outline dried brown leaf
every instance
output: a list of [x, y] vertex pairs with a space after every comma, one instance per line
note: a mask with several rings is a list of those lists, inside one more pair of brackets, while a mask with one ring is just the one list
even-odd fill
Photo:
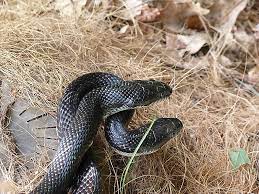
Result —
[[31, 107], [25, 100], [18, 99], [14, 104], [10, 112], [10, 123], [8, 126], [8, 128], [11, 132], [15, 140], [17, 148], [20, 154], [25, 157], [27, 167], [33, 167], [33, 164], [29, 162], [31, 158], [33, 158], [40, 153], [45, 153], [51, 160], [53, 157], [58, 143], [57, 139], [56, 130], [55, 125], [56, 127], [56, 119], [37, 108]]
[[[202, 8], [199, 3], [194, 4], [191, 0], [187, 1], [181, 1], [181, 2], [170, 0], [172, 1], [165, 1], [164, 4], [164, 8], [162, 12], [161, 10], [161, 18], [163, 22], [166, 29], [175, 32], [179, 32], [187, 21], [189, 17], [201, 15], [205, 15], [209, 13], [209, 10]], [[200, 20], [197, 21], [196, 19], [196, 23]], [[201, 25], [200, 23], [199, 26]]]
[[234, 6], [236, 7], [233, 7], [231, 12], [224, 18], [223, 17], [223, 22], [225, 19], [225, 22], [220, 26], [219, 31], [223, 33], [227, 33], [231, 31], [235, 23], [240, 12], [245, 8], [247, 4], [247, 0], [240, 0], [242, 1], [238, 1], [236, 5]]
[[191, 16], [187, 18], [186, 22], [186, 26], [191, 29], [194, 29], [199, 30], [199, 31], [204, 29], [204, 27], [200, 20], [199, 16], [195, 15], [196, 16]]
[[197, 32], [192, 35], [177, 35], [177, 41], [183, 43], [180, 45], [186, 45], [185, 48], [177, 48], [181, 50], [181, 54], [179, 55], [183, 56], [187, 51], [190, 54], [194, 54], [198, 52], [207, 42], [208, 44], [208, 35], [205, 33], [199, 33]]
[[174, 57], [182, 57], [185, 53], [194, 54], [198, 52], [204, 45], [208, 43], [208, 35], [205, 33], [196, 32], [191, 35], [178, 35], [170, 34], [168, 33], [166, 37], [166, 46], [167, 50], [175, 51], [170, 54], [174, 54]]
[[246, 6], [248, 1], [246, 0], [228, 0], [230, 1], [222, 0], [218, 0], [220, 1], [215, 1], [214, 5], [210, 8], [210, 13], [208, 14], [208, 18], [211, 24], [215, 26], [216, 28], [220, 33], [225, 34], [230, 33], [234, 26], [236, 22], [237, 18], [240, 13]]

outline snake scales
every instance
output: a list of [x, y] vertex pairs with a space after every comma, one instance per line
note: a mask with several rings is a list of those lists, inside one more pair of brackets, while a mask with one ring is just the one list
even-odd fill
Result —
[[[99, 173], [95, 164], [91, 159], [87, 152], [92, 142], [103, 119], [105, 119], [105, 136], [112, 148], [119, 153], [128, 156], [132, 154], [146, 130], [149, 124], [143, 126], [136, 130], [131, 131], [127, 130], [127, 125], [134, 113], [134, 109], [140, 106], [146, 106], [154, 102], [167, 97], [171, 95], [172, 89], [163, 82], [152, 80], [141, 81], [143, 80], [125, 81], [113, 74], [98, 72], [83, 75], [69, 84], [60, 102], [58, 110], [58, 133], [60, 137], [60, 141], [58, 149], [55, 156], [48, 169], [47, 173], [41, 182], [31, 193], [38, 193], [42, 194], [55, 193], [66, 193], [69, 191], [73, 193], [84, 194], [100, 193], [100, 182]], [[138, 152], [138, 155], [147, 154], [157, 150], [180, 131], [182, 124], [180, 120], [176, 118], [161, 118], [156, 120], [150, 132]]]

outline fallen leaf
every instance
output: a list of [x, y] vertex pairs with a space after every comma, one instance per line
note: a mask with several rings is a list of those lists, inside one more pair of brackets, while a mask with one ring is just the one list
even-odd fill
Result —
[[236, 21], [238, 16], [243, 9], [244, 11], [244, 7], [245, 8], [247, 4], [247, 0], [240, 0], [242, 1], [238, 1], [235, 7], [232, 8], [230, 13], [224, 18], [223, 17], [223, 22], [225, 19], [225, 22], [220, 26], [219, 31], [222, 33], [227, 33], [231, 32], [232, 29]]
[[127, 29], [128, 31], [129, 25], [126, 25], [122, 27], [119, 31], [120, 34], [122, 34], [126, 33]]
[[203, 23], [201, 22], [199, 16], [195, 15], [196, 16], [191, 16], [187, 18], [186, 23], [187, 28], [199, 30], [200, 31], [204, 29]]
[[121, 1], [117, 2], [117, 7], [122, 7], [122, 9], [114, 14], [115, 15], [120, 18], [126, 20], [133, 20], [136, 16], [141, 14], [141, 11], [143, 4], [142, 0], [128, 0], [124, 1]]
[[141, 1], [143, 0], [126, 0], [125, 3], [126, 8], [129, 12], [130, 15], [134, 17], [141, 14], [141, 10], [143, 2]]
[[246, 31], [242, 30], [236, 30], [234, 33], [234, 37], [239, 43], [240, 44], [245, 48], [247, 49], [252, 45], [254, 44], [255, 40], [253, 36], [254, 35], [249, 35]]
[[33, 167], [33, 163], [29, 161], [32, 159], [39, 158], [40, 154], [44, 153], [51, 160], [54, 156], [58, 143], [56, 131], [56, 119], [44, 112], [37, 108], [31, 107], [29, 105], [25, 100], [17, 99], [10, 111], [10, 122], [8, 128], [11, 132], [14, 138], [16, 145], [17, 149], [20, 153], [26, 160], [26, 165], [28, 168]]
[[242, 165], [247, 164], [251, 162], [246, 152], [243, 148], [238, 148], [240, 149], [237, 149], [229, 151], [229, 155], [232, 166], [233, 169], [237, 169]]
[[[180, 35], [169, 33], [166, 34], [166, 51], [167, 55], [174, 59], [175, 61], [179, 61], [185, 54], [194, 54], [198, 52], [201, 48], [209, 42], [209, 39], [207, 34], [206, 33], [198, 32], [193, 32], [192, 35]], [[187, 65], [181, 64], [182, 67], [186, 67], [190, 65]], [[186, 68], [190, 70], [193, 66], [192, 64], [191, 67]]]
[[176, 1], [170, 0], [172, 1], [164, 1], [163, 3], [163, 7], [164, 7], [161, 11], [161, 19], [164, 24], [165, 29], [166, 29], [173, 32], [180, 32], [187, 21], [189, 17], [209, 14], [209, 10], [207, 9], [202, 8], [199, 3], [194, 3], [194, 2], [190, 0], [182, 1]]
[[82, 14], [82, 10], [85, 5], [86, 5], [87, 1], [88, 0], [56, 0], [54, 6], [55, 4], [55, 10], [58, 10], [62, 16], [68, 16], [77, 18]]
[[230, 67], [233, 63], [229, 58], [223, 55], [220, 55], [218, 58], [219, 63], [223, 66], [226, 67]]
[[183, 56], [186, 52], [190, 54], [194, 54], [198, 52], [207, 42], [208, 44], [208, 35], [205, 33], [199, 33], [197, 32], [192, 35], [186, 36], [188, 35], [177, 35], [177, 37], [178, 45], [180, 41], [182, 43], [179, 45], [185, 45], [185, 47], [180, 48], [176, 48], [180, 51], [180, 56]]
[[242, 10], [246, 7], [248, 1], [246, 0], [227, 0], [229, 1], [223, 0], [218, 0], [220, 1], [216, 1], [210, 9], [210, 12], [207, 17], [211, 24], [222, 34], [226, 34], [230, 33], [233, 28], [238, 16]]
[[[13, 146], [11, 137], [8, 136], [4, 134], [5, 126], [7, 122], [7, 117], [6, 115], [9, 107], [11, 106], [15, 99], [15, 95], [12, 89], [9, 84], [9, 82], [4, 79], [1, 82], [1, 94], [0, 115], [0, 132], [1, 136], [0, 141], [0, 157], [1, 161], [0, 168], [0, 180], [3, 178], [6, 173], [6, 171], [9, 171], [9, 174], [12, 170], [10, 169], [13, 169], [13, 165], [10, 165], [12, 158], [12, 154], [15, 149], [15, 147]], [[0, 184], [0, 189], [2, 188]]]

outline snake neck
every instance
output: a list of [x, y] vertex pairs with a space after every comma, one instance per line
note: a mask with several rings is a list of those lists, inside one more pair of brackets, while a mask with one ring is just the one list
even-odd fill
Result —
[[112, 74], [108, 73], [100, 72], [94, 72], [96, 73], [92, 73], [86, 74], [76, 79], [70, 83], [66, 89], [62, 98], [59, 104], [57, 115], [58, 131], [58, 135], [61, 139], [62, 138], [65, 132], [69, 130], [69, 126], [75, 115], [80, 102], [84, 96], [93, 90], [101, 87], [105, 87], [117, 85], [123, 82], [125, 82], [120, 78]]

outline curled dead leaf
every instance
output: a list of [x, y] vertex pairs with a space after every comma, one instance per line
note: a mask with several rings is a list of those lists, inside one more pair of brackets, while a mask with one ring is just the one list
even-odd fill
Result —
[[[203, 46], [209, 43], [209, 39], [208, 34], [200, 32], [195, 32], [191, 34], [193, 35], [180, 35], [168, 33], [166, 35], [166, 47], [167, 55], [170, 55], [170, 57], [174, 58], [176, 61], [181, 59], [186, 53], [190, 54], [194, 54], [198, 52]], [[186, 65], [184, 66], [189, 66], [187, 65]]]
[[182, 42], [181, 46], [182, 45], [186, 45], [185, 48], [178, 48], [180, 51], [180, 55], [183, 56], [187, 51], [190, 54], [194, 54], [196, 53], [209, 41], [208, 36], [206, 33], [199, 33], [197, 32], [192, 35], [186, 36], [188, 35], [177, 35], [177, 38], [178, 42]]

